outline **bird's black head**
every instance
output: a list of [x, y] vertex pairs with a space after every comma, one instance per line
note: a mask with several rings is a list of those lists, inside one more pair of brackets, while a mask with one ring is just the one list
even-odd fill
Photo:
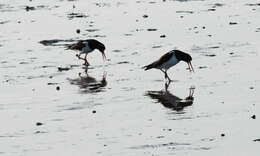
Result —
[[106, 60], [106, 57], [104, 52], [105, 50], [105, 45], [102, 43], [94, 39], [89, 39], [88, 41], [87, 39], [88, 45], [91, 49], [98, 49], [102, 54], [104, 60]]
[[184, 52], [178, 50], [174, 50], [176, 58], [180, 61], [183, 61], [188, 63], [192, 61], [192, 57], [188, 54]]
[[88, 44], [91, 49], [97, 49], [101, 52], [104, 52], [105, 48], [104, 44], [94, 39], [91, 39], [87, 40]]
[[191, 65], [192, 57], [190, 55], [184, 52], [178, 50], [174, 50], [175, 55], [176, 57], [179, 61], [183, 61], [187, 63], [189, 68], [189, 70], [194, 72], [194, 70], [192, 64]]

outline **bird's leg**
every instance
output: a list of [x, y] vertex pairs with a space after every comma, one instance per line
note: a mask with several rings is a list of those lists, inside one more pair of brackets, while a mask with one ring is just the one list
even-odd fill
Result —
[[89, 64], [87, 60], [87, 54], [86, 52], [84, 59], [85, 63], [84, 61], [84, 65], [89, 66]]
[[170, 81], [171, 81], [168, 76], [167, 73], [166, 69], [165, 71], [161, 69], [160, 69], [164, 74], [165, 75], [165, 79], [168, 79], [170, 83]]
[[168, 92], [168, 88], [171, 82], [169, 81], [170, 82], [165, 82], [165, 91]]
[[167, 73], [167, 70], [165, 70], [165, 78], [167, 78], [169, 82], [173, 82], [172, 81], [169, 77]]

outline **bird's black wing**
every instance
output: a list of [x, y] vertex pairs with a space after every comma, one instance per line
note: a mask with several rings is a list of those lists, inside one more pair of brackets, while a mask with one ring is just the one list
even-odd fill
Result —
[[76, 43], [68, 46], [68, 49], [75, 50], [82, 50], [83, 47], [84, 49], [85, 45], [83, 42], [84, 41], [79, 41]]
[[163, 63], [168, 61], [172, 56], [173, 54], [174, 56], [174, 52], [172, 51], [171, 51], [167, 53], [162, 56], [156, 61], [148, 65], [143, 67], [144, 68], [146, 69], [144, 70], [150, 70], [148, 69], [160, 67]]
[[173, 56], [174, 52], [172, 51], [169, 52], [160, 57], [159, 60], [156, 61], [156, 66], [160, 66], [164, 63], [166, 62]]

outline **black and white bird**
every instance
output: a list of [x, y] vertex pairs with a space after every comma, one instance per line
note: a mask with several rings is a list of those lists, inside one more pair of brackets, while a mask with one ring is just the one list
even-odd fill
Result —
[[[76, 43], [72, 44], [68, 46], [68, 49], [72, 50], [76, 50], [81, 52], [80, 53], [75, 55], [80, 59], [81, 59], [85, 61], [84, 63], [87, 67], [89, 64], [87, 60], [87, 55], [92, 52], [96, 49], [100, 51], [102, 54], [103, 60], [106, 60], [106, 57], [104, 52], [105, 48], [104, 44], [94, 39], [89, 39], [87, 40], [80, 40]], [[85, 57], [84, 58], [80, 57], [81, 54], [85, 54]]]
[[187, 63], [190, 71], [194, 71], [193, 67], [191, 63], [192, 59], [192, 57], [188, 54], [179, 50], [173, 50], [169, 52], [160, 57], [159, 59], [148, 65], [143, 67], [146, 70], [153, 69], [151, 68], [160, 69], [165, 75], [165, 79], [169, 79], [167, 80], [172, 81], [169, 77], [167, 73], [167, 70], [181, 61], [183, 61]]

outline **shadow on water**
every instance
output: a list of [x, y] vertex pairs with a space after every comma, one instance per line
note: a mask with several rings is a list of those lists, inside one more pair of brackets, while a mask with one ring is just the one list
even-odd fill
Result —
[[86, 71], [85, 76], [82, 76], [81, 72], [80, 74], [79, 72], [79, 77], [74, 79], [69, 79], [70, 83], [74, 85], [78, 85], [81, 93], [96, 93], [106, 91], [104, 90], [107, 85], [106, 76], [107, 74], [108, 73], [104, 72], [101, 80], [97, 80], [96, 78], [89, 76]]
[[190, 87], [189, 90], [189, 94], [186, 98], [182, 99], [174, 95], [168, 91], [168, 86], [169, 88], [170, 83], [165, 83], [165, 87], [164, 90], [156, 91], [147, 91], [145, 95], [146, 96], [148, 96], [153, 99], [156, 99], [158, 103], [160, 103], [165, 107], [173, 110], [180, 111], [184, 109], [184, 108], [193, 104], [194, 98], [193, 96], [195, 87]]

